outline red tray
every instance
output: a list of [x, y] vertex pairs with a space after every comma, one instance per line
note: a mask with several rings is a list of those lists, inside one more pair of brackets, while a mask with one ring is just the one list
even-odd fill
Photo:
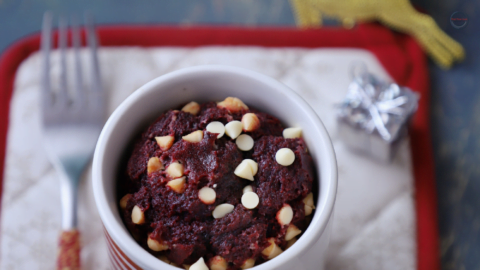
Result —
[[[183, 46], [187, 47], [211, 45], [247, 45], [269, 47], [302, 47], [306, 48], [335, 47], [363, 48], [373, 53], [397, 83], [408, 86], [421, 94], [418, 111], [413, 120], [413, 126], [410, 132], [416, 195], [417, 241], [418, 258], [417, 269], [440, 269], [438, 238], [436, 190], [429, 124], [429, 80], [426, 59], [420, 47], [411, 37], [394, 32], [378, 24], [364, 24], [350, 30], [331, 28], [323, 28], [311, 30], [301, 30], [294, 28], [265, 28], [201, 27], [122, 26], [100, 27], [98, 32], [102, 46], [142, 46], [146, 47], [167, 46]], [[0, 197], [2, 192], [3, 172], [5, 157], [6, 137], [8, 125], [9, 104], [12, 94], [15, 74], [20, 63], [39, 48], [40, 36], [36, 34], [22, 39], [6, 50], [0, 59]]]

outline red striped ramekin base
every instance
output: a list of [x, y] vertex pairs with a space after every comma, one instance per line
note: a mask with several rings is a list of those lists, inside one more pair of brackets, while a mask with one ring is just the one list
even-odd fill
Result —
[[110, 258], [112, 268], [110, 269], [117, 270], [142, 270], [142, 268], [140, 267], [131, 260], [118, 246], [110, 236], [106, 229], [104, 227], [104, 232], [108, 248], [109, 260]]

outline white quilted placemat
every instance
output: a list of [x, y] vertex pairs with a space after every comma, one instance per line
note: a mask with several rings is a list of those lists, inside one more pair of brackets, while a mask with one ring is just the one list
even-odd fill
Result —
[[[223, 64], [243, 67], [257, 71], [282, 81], [303, 96], [319, 115], [331, 135], [338, 159], [339, 183], [327, 269], [414, 269], [416, 265], [416, 242], [412, 168], [408, 141], [401, 145], [399, 153], [392, 164], [384, 165], [350, 152], [337, 138], [334, 105], [344, 98], [350, 79], [349, 72], [352, 62], [363, 61], [372, 72], [384, 77], [388, 76], [375, 57], [366, 51], [345, 49], [313, 49], [241, 47], [164, 48], [147, 49], [141, 48], [102, 48], [99, 53], [103, 83], [109, 94], [108, 111], [112, 112], [130, 93], [153, 78], [180, 68], [203, 64]], [[39, 53], [27, 58], [18, 70], [11, 106], [1, 215], [1, 246], [0, 269], [54, 269], [57, 239], [60, 229], [60, 206], [58, 177], [48, 160], [40, 139], [39, 80], [40, 60]], [[85, 171], [80, 187], [79, 217], [83, 243], [82, 263], [85, 269], [109, 269], [106, 245], [103, 239], [102, 225], [95, 206], [91, 184], [90, 167]], [[58, 80], [58, 55], [54, 54], [52, 71], [54, 80]]]

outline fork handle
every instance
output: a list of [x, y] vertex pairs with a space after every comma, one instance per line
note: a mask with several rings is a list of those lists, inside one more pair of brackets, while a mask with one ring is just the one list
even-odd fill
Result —
[[66, 231], [62, 231], [59, 240], [58, 245], [57, 270], [66, 270], [64, 269], [73, 270], [80, 270], [80, 232], [75, 229]]

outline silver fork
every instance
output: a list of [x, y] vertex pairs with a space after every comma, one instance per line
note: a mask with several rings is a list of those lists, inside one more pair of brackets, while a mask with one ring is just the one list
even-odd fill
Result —
[[80, 249], [77, 213], [78, 186], [80, 177], [85, 167], [91, 158], [96, 143], [105, 119], [104, 92], [101, 86], [97, 53], [97, 40], [92, 16], [86, 15], [86, 35], [91, 58], [91, 84], [88, 90], [85, 86], [81, 67], [80, 56], [81, 37], [79, 28], [76, 20], [72, 19], [72, 41], [74, 49], [74, 59], [75, 65], [74, 72], [75, 84], [74, 91], [68, 91], [67, 82], [66, 52], [68, 41], [67, 21], [64, 16], [59, 19], [58, 41], [60, 52], [60, 64], [61, 70], [59, 88], [53, 90], [50, 78], [50, 52], [52, 48], [52, 29], [53, 17], [50, 12], [46, 12], [43, 19], [41, 49], [43, 56], [41, 101], [43, 128], [43, 140], [50, 159], [60, 178], [61, 201], [62, 207], [62, 231], [59, 241], [59, 251], [57, 259], [57, 269], [80, 269]]

